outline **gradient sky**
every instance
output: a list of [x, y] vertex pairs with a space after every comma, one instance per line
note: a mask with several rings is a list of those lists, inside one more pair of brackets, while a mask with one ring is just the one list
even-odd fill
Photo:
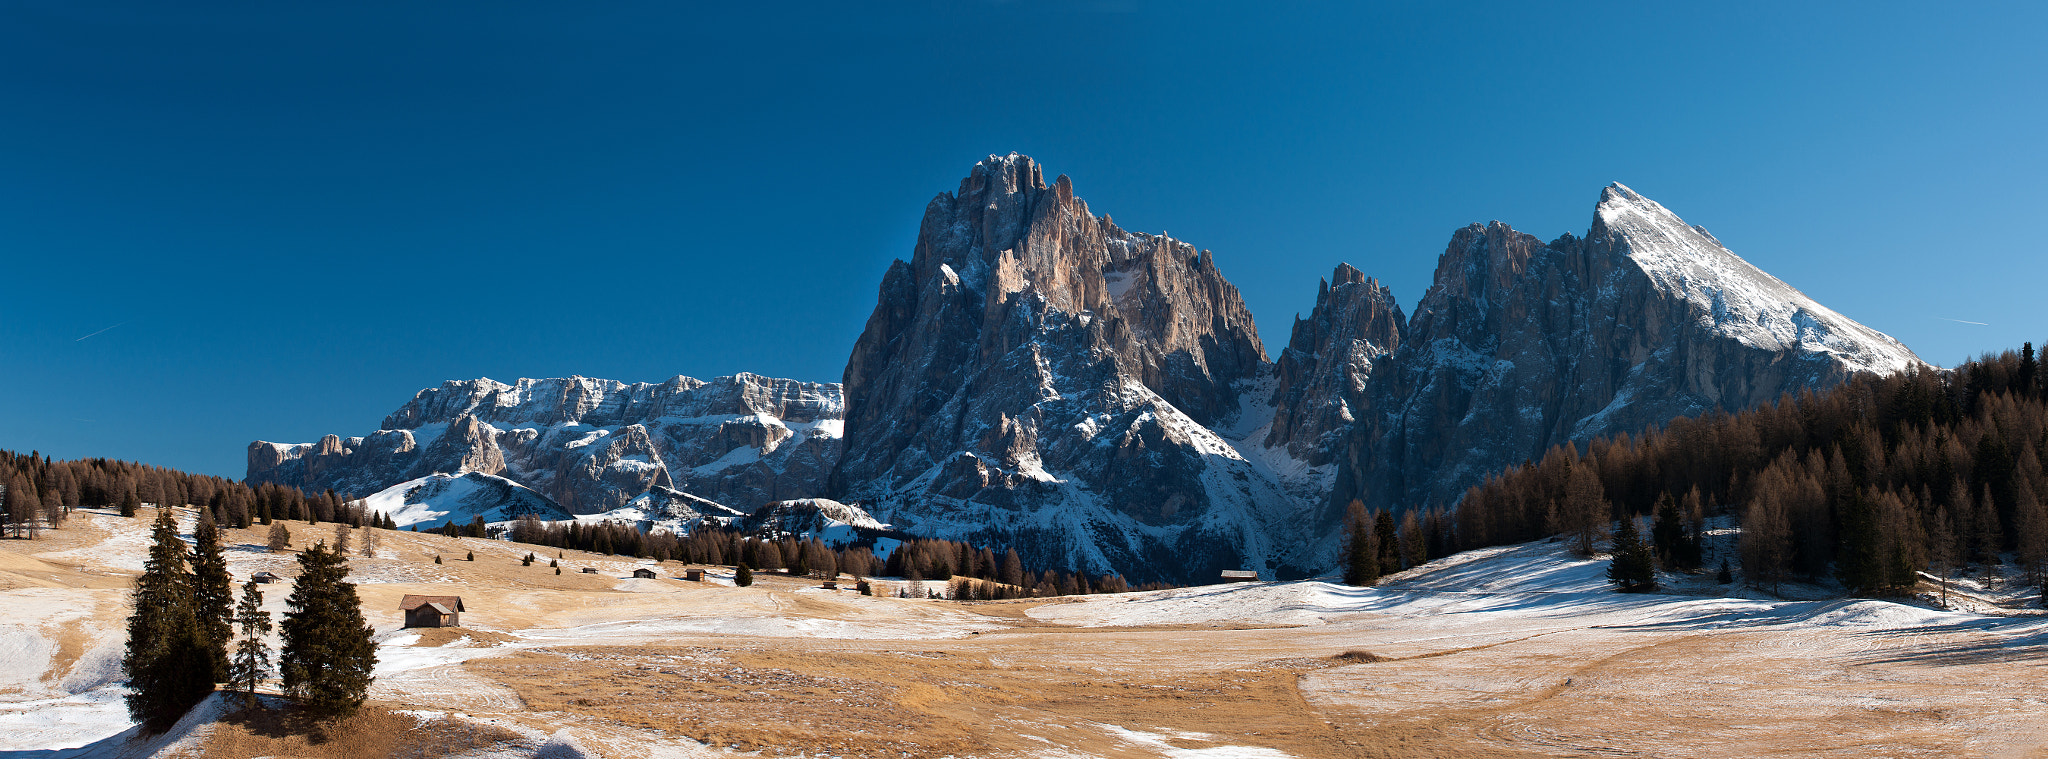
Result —
[[1336, 262], [1347, 261], [1388, 283], [1411, 310], [1455, 228], [1496, 218], [1545, 239], [1586, 230], [1601, 186], [1620, 180], [1710, 230], [1738, 253], [1842, 313], [1895, 336], [1937, 365], [2048, 336], [2048, 213], [2048, 12], [2029, 4], [1595, 4], [1215, 4], [1125, 1], [760, 3], [713, 13], [683, 3], [515, 4], [88, 3], [21, 0], [0, 7], [0, 447], [74, 457], [109, 455], [239, 478], [247, 442], [365, 434], [418, 390], [451, 378], [585, 375], [635, 381], [744, 372], [836, 382], [891, 258], [908, 257], [924, 205], [987, 154], [1020, 151], [1069, 176], [1096, 213], [1207, 248], [1246, 297], [1272, 355]]

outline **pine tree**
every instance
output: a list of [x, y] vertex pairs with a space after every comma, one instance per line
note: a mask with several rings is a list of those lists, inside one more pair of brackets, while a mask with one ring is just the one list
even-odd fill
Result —
[[474, 562], [475, 560], [473, 551], [471, 551], [466, 553], [466, 561]]
[[255, 687], [270, 674], [271, 656], [265, 637], [273, 630], [270, 613], [261, 609], [263, 595], [257, 582], [252, 578], [242, 586], [243, 592], [234, 612], [234, 621], [239, 626], [240, 634], [230, 667], [229, 683], [242, 689], [245, 694], [245, 704], [252, 707], [256, 704]]
[[186, 545], [178, 535], [176, 521], [168, 509], [159, 509], [152, 533], [153, 542], [142, 575], [138, 577], [132, 597], [133, 607], [128, 623], [128, 644], [122, 667], [129, 678], [128, 712], [150, 732], [162, 732], [214, 689], [213, 662], [193, 609], [192, 582], [185, 568]]
[[1866, 595], [1877, 593], [1884, 585], [1884, 575], [1880, 527], [1870, 501], [1859, 493], [1851, 491], [1840, 506], [1840, 545], [1838, 550], [1835, 573], [1838, 579], [1852, 594]]
[[1395, 521], [1391, 511], [1382, 511], [1375, 517], [1373, 532], [1380, 575], [1391, 574], [1402, 570], [1397, 530]]
[[1344, 550], [1345, 562], [1344, 583], [1356, 586], [1369, 586], [1375, 584], [1380, 576], [1376, 550], [1369, 525], [1374, 520], [1360, 501], [1354, 500], [1349, 508], [1347, 541]]
[[1729, 561], [1724, 557], [1716, 576], [1716, 582], [1723, 585], [1732, 584], [1734, 580], [1732, 570]]
[[1625, 516], [1620, 519], [1612, 537], [1612, 558], [1607, 575], [1620, 592], [1640, 592], [1656, 589], [1654, 560], [1649, 546], [1642, 541], [1633, 516]]
[[193, 551], [190, 560], [193, 573], [193, 603], [194, 614], [214, 662], [213, 677], [215, 682], [228, 682], [228, 667], [227, 644], [233, 635], [232, 622], [234, 597], [232, 581], [222, 551], [220, 531], [210, 512], [202, 508], [195, 531]]
[[119, 513], [123, 517], [135, 517], [140, 506], [139, 500], [133, 490], [129, 490], [124, 495], [123, 499], [120, 503]]
[[753, 582], [753, 573], [746, 563], [742, 562], [736, 567], [734, 578], [734, 582], [737, 587], [749, 587]]
[[297, 557], [302, 571], [290, 598], [282, 626], [283, 649], [279, 660], [284, 692], [296, 698], [309, 713], [319, 717], [345, 716], [354, 712], [366, 699], [376, 661], [373, 629], [364, 621], [355, 585], [346, 581], [348, 570], [347, 558], [317, 543]]

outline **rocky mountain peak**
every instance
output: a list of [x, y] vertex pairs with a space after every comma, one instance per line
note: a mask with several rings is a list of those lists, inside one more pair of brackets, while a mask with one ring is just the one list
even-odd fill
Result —
[[1365, 391], [1376, 360], [1400, 347], [1406, 321], [1392, 291], [1347, 263], [1339, 263], [1329, 280], [1320, 281], [1315, 306], [1307, 319], [1296, 317], [1289, 343], [1274, 366], [1275, 388], [1271, 398], [1275, 416], [1263, 443], [1268, 447], [1285, 446], [1290, 456], [1318, 467], [1332, 461], [1337, 445], [1333, 436], [1340, 436], [1367, 406]]

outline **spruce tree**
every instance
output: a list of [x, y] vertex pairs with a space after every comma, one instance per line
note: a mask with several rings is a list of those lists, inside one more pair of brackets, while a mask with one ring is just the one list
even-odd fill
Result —
[[242, 586], [242, 595], [235, 609], [234, 620], [241, 632], [231, 661], [229, 682], [244, 691], [246, 706], [256, 705], [255, 687], [270, 674], [271, 656], [265, 637], [273, 630], [270, 613], [261, 609], [263, 595], [257, 582], [253, 578]]
[[195, 531], [191, 564], [193, 575], [194, 614], [215, 663], [213, 674], [215, 682], [228, 682], [227, 644], [233, 635], [231, 626], [234, 600], [233, 585], [222, 551], [220, 531], [210, 512], [202, 508]]
[[120, 504], [119, 510], [120, 516], [132, 518], [136, 516], [140, 505], [139, 500], [133, 491], [129, 490], [125, 494]]
[[1397, 530], [1395, 521], [1391, 511], [1382, 511], [1375, 517], [1373, 532], [1379, 570], [1380, 575], [1391, 574], [1402, 570]]
[[1649, 546], [1642, 541], [1633, 517], [1625, 516], [1620, 519], [1612, 537], [1612, 558], [1607, 575], [1620, 592], [1640, 592], [1656, 589], [1654, 562]]
[[186, 545], [177, 533], [176, 520], [168, 509], [159, 509], [152, 533], [152, 545], [142, 574], [136, 579], [132, 611], [127, 623], [128, 641], [122, 668], [129, 678], [128, 711], [148, 732], [162, 732], [214, 689], [213, 661], [194, 611], [192, 580], [186, 569]]
[[300, 705], [317, 718], [352, 714], [366, 699], [376, 661], [373, 629], [364, 621], [355, 584], [347, 582], [348, 567], [346, 556], [327, 550], [324, 544], [317, 544], [298, 556], [302, 572], [290, 597], [282, 626], [283, 648], [279, 662], [284, 692], [298, 699]]
[[1369, 586], [1375, 584], [1380, 576], [1376, 547], [1371, 528], [1372, 518], [1360, 502], [1354, 500], [1350, 508], [1348, 536], [1344, 550], [1345, 562], [1344, 583], [1356, 586]]
[[736, 567], [734, 578], [734, 582], [737, 587], [749, 587], [753, 582], [753, 573], [746, 563], [742, 562]]

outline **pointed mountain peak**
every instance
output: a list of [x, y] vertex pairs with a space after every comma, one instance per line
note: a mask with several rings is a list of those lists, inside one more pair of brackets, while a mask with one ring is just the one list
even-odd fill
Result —
[[1347, 263], [1338, 263], [1330, 280], [1333, 286], [1340, 286], [1346, 284], [1360, 284], [1366, 281], [1365, 275], [1359, 270]]
[[958, 195], [964, 196], [983, 187], [994, 185], [1001, 187], [1003, 192], [1013, 193], [1028, 189], [1047, 189], [1042, 167], [1034, 159], [1013, 151], [1006, 155], [991, 154], [985, 159], [977, 163], [962, 182]]

